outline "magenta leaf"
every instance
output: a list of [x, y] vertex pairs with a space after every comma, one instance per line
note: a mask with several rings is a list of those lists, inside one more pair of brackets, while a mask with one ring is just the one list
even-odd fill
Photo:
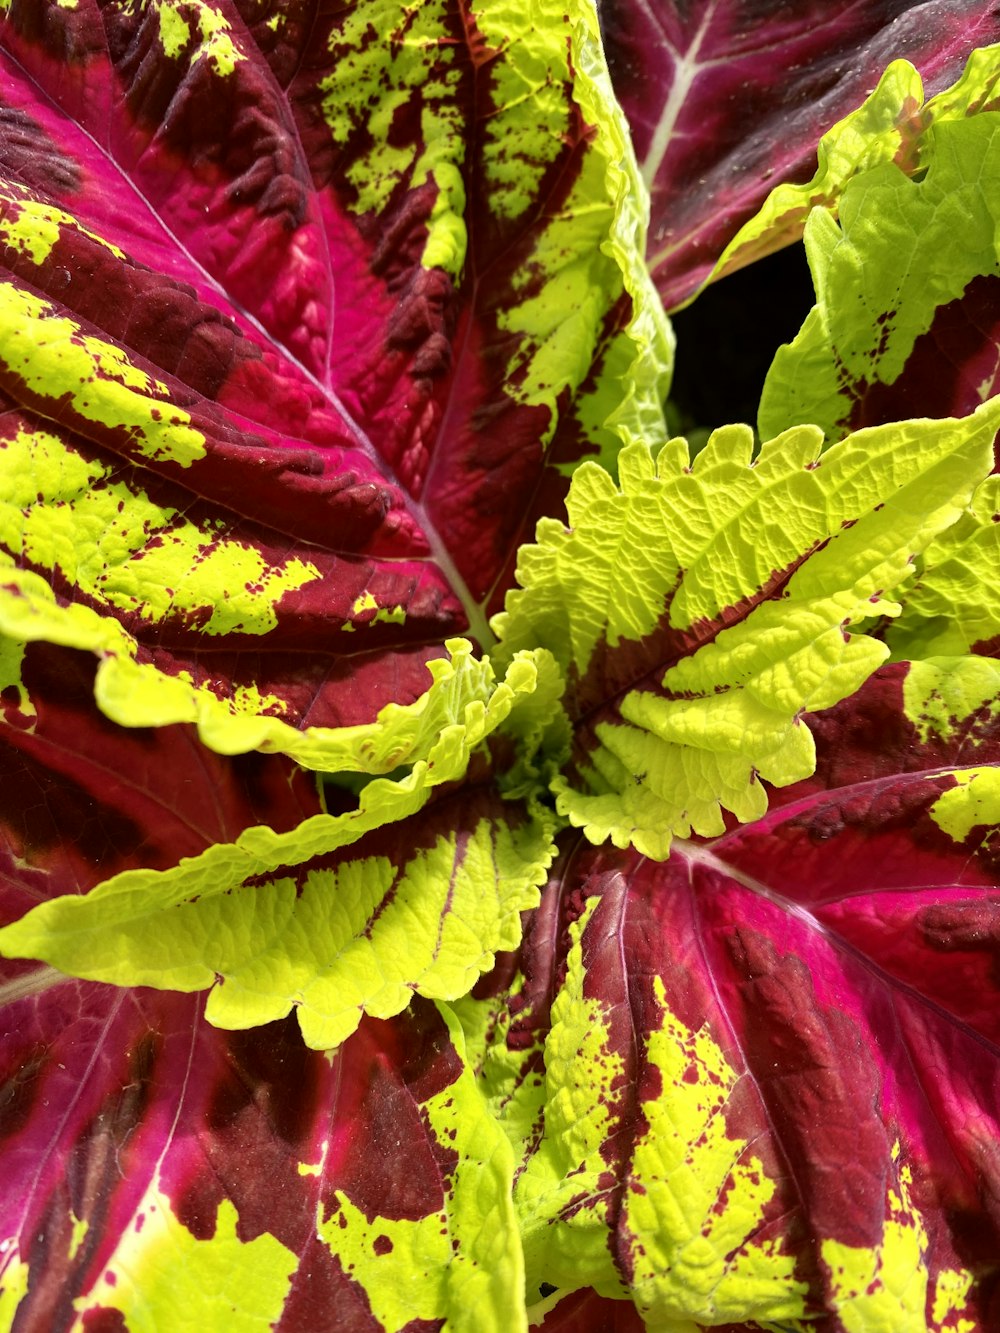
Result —
[[[343, 1328], [364, 1333], [425, 1318], [436, 1328], [466, 1292], [486, 1309], [499, 1306], [523, 1272], [510, 1199], [511, 1151], [477, 1094], [454, 1020], [420, 1000], [390, 1023], [354, 1017], [335, 1059], [305, 1048], [293, 1021], [233, 1035], [207, 1024], [200, 999], [136, 987], [117, 989], [66, 978], [48, 966], [4, 960], [0, 966], [0, 1005], [6, 1037], [0, 1045], [0, 1136], [6, 1171], [0, 1211], [0, 1310], [16, 1329], [116, 1329], [168, 1324], [179, 1302], [199, 1326], [311, 1333], [334, 1305]], [[93, 704], [91, 655], [34, 643], [22, 653], [18, 684], [6, 688], [0, 764], [6, 793], [0, 835], [0, 921], [54, 898], [84, 903], [92, 886], [110, 873], [176, 868], [266, 817], [279, 833], [320, 812], [312, 778], [280, 756], [221, 757], [201, 747], [189, 726], [120, 731]], [[368, 935], [379, 941], [378, 917], [391, 922], [405, 887], [396, 880], [374, 914]], [[456, 966], [453, 932], [446, 921], [436, 935], [445, 966]], [[426, 819], [411, 843], [434, 844], [433, 819]], [[469, 910], [456, 900], [462, 942], [471, 930]], [[370, 1146], [375, 1140], [386, 1144], [373, 1173]], [[326, 915], [338, 912], [336, 896], [327, 891]], [[404, 823], [384, 835], [406, 838]]]
[[538, 1327], [545, 1333], [572, 1333], [576, 1330], [586, 1329], [588, 1333], [644, 1333], [646, 1325], [632, 1304], [599, 1296], [591, 1290], [575, 1292], [565, 1298], [556, 1293], [549, 1296], [548, 1301], [539, 1302], [539, 1308], [549, 1307]]
[[3, 725], [0, 729], [0, 769], [5, 798], [0, 826], [4, 922], [18, 916], [35, 902], [64, 894], [83, 895], [109, 875], [136, 868], [162, 870], [265, 821], [277, 831], [290, 830], [322, 809], [313, 778], [282, 757], [255, 755], [224, 758], [204, 749], [188, 725], [123, 731], [105, 719], [93, 703], [94, 660], [88, 655], [39, 643], [24, 649], [18, 684], [6, 686], [1, 699]]
[[[466, 632], [487, 647], [486, 607], [501, 601], [517, 549], [540, 513], [560, 507], [566, 466], [616, 443], [602, 421], [620, 406], [623, 347], [642, 281], [608, 239], [629, 204], [615, 133], [592, 122], [613, 106], [599, 73], [580, 73], [576, 44], [594, 42], [581, 20], [562, 15], [516, 42], [461, 4], [418, 14], [249, 3], [15, 3], [0, 22], [5, 77], [0, 128], [0, 225], [5, 241], [0, 347], [4, 447], [12, 474], [29, 448], [38, 476], [0, 536], [21, 577], [6, 593], [60, 621], [63, 641], [125, 655], [222, 700], [235, 712], [280, 717], [295, 728], [369, 723], [386, 702], [411, 703], [430, 683], [424, 664], [450, 635]], [[82, 529], [93, 531], [95, 550], [75, 551]]]
[[[792, 7], [767, 0], [701, 0], [684, 4], [668, 0], [602, 0], [602, 29], [616, 91], [629, 118], [637, 155], [653, 200], [648, 261], [667, 308], [682, 306], [708, 278], [725, 248], [779, 182], [805, 182], [813, 173], [817, 140], [871, 92], [888, 63], [904, 57], [918, 67], [929, 95], [955, 80], [971, 48], [999, 40], [1000, 26], [993, 11], [973, 1], [934, 7], [916, 0], [866, 0], [862, 5], [817, 1]], [[796, 238], [794, 231], [771, 240], [771, 249]]]
[[996, 871], [1000, 760], [996, 705], [1000, 680], [995, 664], [970, 658], [884, 667], [852, 698], [811, 720], [820, 753], [816, 776], [782, 793], [764, 818], [708, 841], [676, 842], [666, 863], [571, 842], [532, 922], [513, 979], [508, 965], [464, 1009], [485, 1085], [523, 1160], [515, 1191], [524, 1233], [528, 1283], [567, 1292], [588, 1284], [607, 1296], [630, 1294], [648, 1323], [690, 1319], [700, 1326], [830, 1319], [830, 1328], [869, 1328], [905, 1314], [901, 1327], [988, 1330], [995, 1319], [998, 1235], [997, 1092], [1000, 1085]]
[[[516, 1258], [511, 1270], [510, 1168], [485, 1121], [477, 1128], [487, 1161], [446, 1125], [451, 1100], [468, 1116], [468, 1077], [443, 1019], [427, 1005], [387, 1024], [369, 1020], [332, 1060], [303, 1046], [292, 1023], [273, 1024], [246, 1034], [225, 1034], [203, 1022], [196, 999], [137, 989], [125, 991], [65, 979], [18, 999], [12, 983], [4, 985], [4, 1024], [17, 1034], [3, 1044], [5, 1100], [0, 1119], [6, 1173], [0, 1220], [0, 1309], [21, 1301], [13, 1328], [106, 1330], [169, 1325], [178, 1308], [201, 1327], [273, 1328], [282, 1333], [312, 1333], [335, 1322], [346, 1333], [377, 1333], [402, 1310], [418, 1327], [439, 1328], [463, 1286], [490, 1310], [518, 1277]], [[471, 1168], [482, 1216], [489, 1238], [470, 1236], [463, 1174]]]

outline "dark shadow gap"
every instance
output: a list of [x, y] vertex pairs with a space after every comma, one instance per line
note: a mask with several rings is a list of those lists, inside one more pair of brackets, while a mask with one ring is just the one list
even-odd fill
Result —
[[699, 428], [709, 429], [741, 421], [756, 427], [758, 405], [764, 380], [778, 347], [793, 339], [816, 299], [803, 245], [798, 242], [711, 285], [690, 306], [671, 317], [677, 336], [676, 366], [670, 400], [674, 427], [682, 433]]

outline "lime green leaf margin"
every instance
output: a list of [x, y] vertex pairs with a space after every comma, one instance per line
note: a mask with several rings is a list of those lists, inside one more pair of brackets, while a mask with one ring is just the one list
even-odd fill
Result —
[[532, 692], [537, 668], [525, 659], [499, 688], [489, 661], [474, 658], [472, 644], [460, 638], [446, 642], [450, 658], [427, 662], [431, 688], [411, 705], [386, 705], [374, 723], [344, 728], [297, 728], [258, 711], [262, 699], [248, 700], [248, 713], [235, 712], [233, 705], [183, 676], [167, 676], [152, 664], [136, 661], [136, 642], [118, 622], [79, 604], [60, 605], [47, 582], [32, 572], [10, 568], [0, 571], [0, 633], [21, 644], [39, 640], [96, 653], [100, 660], [95, 686], [96, 703], [111, 720], [123, 726], [139, 727], [189, 723], [195, 725], [202, 742], [220, 754], [236, 754], [256, 750], [287, 755], [305, 768], [327, 772], [388, 773], [402, 765], [432, 760], [435, 783], [461, 778], [470, 751], [509, 711], [515, 697]]
[[[765, 437], [802, 422], [817, 423], [831, 439], [844, 434], [869, 388], [913, 380], [915, 372], [907, 365], [919, 339], [930, 331], [941, 311], [960, 299], [975, 279], [998, 271], [1000, 208], [996, 185], [1000, 169], [1000, 113], [994, 112], [967, 120], [933, 125], [924, 136], [923, 175], [914, 181], [889, 162], [880, 165], [849, 182], [840, 201], [839, 221], [824, 209], [815, 209], [806, 223], [804, 241], [817, 300], [794, 340], [778, 349], [762, 390], [757, 427]], [[947, 383], [948, 344], [937, 352]], [[974, 401], [982, 401], [992, 390], [988, 374]]]
[[[423, 1103], [420, 1109], [433, 1136], [459, 1159], [447, 1183], [443, 1211], [414, 1220], [369, 1218], [337, 1190], [338, 1209], [318, 1219], [318, 1232], [338, 1257], [346, 1272], [363, 1286], [375, 1316], [387, 1333], [400, 1333], [414, 1321], [445, 1318], [444, 1329], [480, 1333], [526, 1333], [523, 1256], [512, 1197], [514, 1156], [507, 1138], [487, 1108], [467, 1060], [463, 1030], [446, 1004], [438, 1006], [463, 1063], [459, 1079]], [[378, 1236], [388, 1236], [392, 1246], [374, 1246]]]
[[[267, 877], [229, 891], [208, 874], [178, 897], [175, 876], [125, 872], [83, 896], [67, 895], [45, 902], [0, 932], [0, 952], [42, 959], [72, 975], [124, 985], [149, 985], [183, 992], [211, 988], [205, 1016], [216, 1025], [237, 1030], [280, 1019], [295, 1008], [306, 1043], [320, 1049], [336, 1046], [354, 1031], [364, 1013], [383, 1019], [405, 1010], [414, 994], [452, 1000], [467, 993], [501, 950], [515, 948], [521, 936], [520, 912], [535, 905], [552, 856], [552, 821], [542, 815], [517, 825], [501, 807], [495, 818], [473, 817], [462, 829], [443, 827], [427, 846], [427, 814], [418, 825], [400, 825], [389, 847]], [[407, 841], [419, 846], [407, 857]]]
[[[436, 788], [463, 777], [473, 751], [508, 718], [514, 735], [530, 738], [538, 731], [540, 710], [557, 714], [561, 680], [545, 650], [521, 656], [485, 701], [472, 697], [453, 722], [423, 724], [445, 706], [456, 677], [467, 671], [481, 683], [492, 683], [490, 663], [476, 661], [465, 641], [454, 641], [452, 662], [434, 662], [435, 686], [415, 706], [382, 710], [386, 728], [352, 728], [355, 753], [364, 741], [376, 746], [375, 760], [387, 766], [405, 752], [413, 766], [402, 778], [376, 777], [362, 788], [356, 808], [338, 815], [320, 814], [283, 834], [261, 825], [162, 872], [130, 869], [84, 895], [65, 895], [40, 904], [0, 933], [0, 954], [37, 958], [84, 979], [189, 991], [212, 987], [207, 1017], [223, 1027], [248, 1027], [281, 1017], [295, 1006], [307, 1041], [318, 1047], [335, 1046], [353, 1031], [365, 1011], [383, 1018], [404, 1010], [414, 992], [448, 1000], [466, 993], [499, 950], [514, 948], [520, 937], [520, 912], [534, 905], [551, 857], [555, 818], [535, 802], [508, 804], [495, 795], [486, 811], [459, 792], [424, 810]], [[355, 855], [346, 850], [378, 829], [389, 842]], [[515, 715], [523, 703], [530, 705], [522, 722]], [[400, 722], [393, 751], [392, 720]], [[540, 679], [544, 700], [534, 698]]]
[[583, 392], [574, 409], [578, 418], [596, 441], [606, 443], [600, 460], [613, 469], [619, 447], [640, 442], [653, 449], [666, 441], [663, 405], [668, 395], [673, 370], [675, 341], [673, 331], [644, 260], [650, 208], [648, 190], [637, 163], [627, 119], [615, 96], [604, 55], [595, 6], [589, 3], [578, 6], [576, 58], [576, 99], [588, 123], [601, 127], [595, 146], [605, 159], [605, 187], [614, 202], [614, 216], [601, 250], [615, 259], [632, 306], [629, 322], [607, 348], [593, 387]]
[[992, 475], [979, 486], [965, 515], [926, 548], [912, 587], [908, 591], [902, 615], [885, 636], [896, 660], [960, 655], [1000, 641], [1000, 476]]
[[[895, 423], [858, 432], [825, 452], [819, 429], [799, 426], [763, 446], [754, 458], [749, 428], [729, 427], [716, 431], [693, 463], [683, 439], [670, 442], [655, 461], [642, 449], [626, 450], [620, 461], [621, 487], [593, 464], [578, 469], [568, 501], [568, 527], [552, 520], [539, 524], [537, 545], [522, 550], [518, 572], [521, 587], [493, 623], [501, 639], [499, 658], [539, 642], [552, 651], [586, 713], [594, 738], [585, 757], [577, 753], [576, 774], [553, 781], [559, 809], [595, 843], [605, 840], [663, 859], [675, 834], [720, 834], [723, 807], [745, 822], [765, 813], [763, 779], [781, 787], [810, 774], [815, 750], [803, 714], [831, 706], [855, 691], [888, 654], [886, 645], [848, 628], [900, 610], [889, 595], [913, 573], [913, 557], [960, 516], [978, 481], [991, 471], [1000, 400], [992, 400], [966, 419]], [[616, 693], [600, 683], [616, 679], [626, 685]]]
[[760, 211], [739, 230], [722, 254], [704, 286], [799, 239], [812, 208], [825, 207], [835, 214], [844, 188], [855, 175], [891, 161], [911, 175], [920, 169], [924, 133], [933, 123], [964, 118], [997, 105], [1000, 98], [1000, 45], [974, 50], [959, 81], [924, 104], [923, 84], [918, 72], [908, 61], [898, 60], [889, 65], [874, 91], [859, 108], [832, 127], [818, 144], [818, 169], [811, 180], [801, 185], [782, 183], [771, 192]]

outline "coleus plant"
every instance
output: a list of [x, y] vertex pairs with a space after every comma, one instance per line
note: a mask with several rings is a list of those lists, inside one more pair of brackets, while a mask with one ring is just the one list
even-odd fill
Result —
[[[1000, 1325], [1000, 1029], [998, 1023], [1000, 733], [998, 200], [1000, 18], [986, 5], [629, 4], [359, 0], [5, 0], [0, 7], [0, 233], [2, 788], [0, 1323], [14, 1330], [149, 1330], [734, 1329], [987, 1333]], [[664, 425], [673, 343], [664, 310], [801, 235], [814, 276], [817, 305], [767, 377], [758, 424], [721, 427], [697, 454]]]

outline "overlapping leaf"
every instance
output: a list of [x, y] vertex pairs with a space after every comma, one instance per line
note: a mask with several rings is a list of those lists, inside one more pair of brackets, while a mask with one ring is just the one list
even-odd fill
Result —
[[997, 973], [1000, 674], [994, 661], [966, 658], [884, 667], [852, 698], [812, 719], [820, 758], [816, 775], [780, 794], [767, 817], [708, 842], [676, 842], [665, 865], [627, 853], [569, 843], [520, 955], [518, 974], [499, 973], [492, 994], [461, 1006], [485, 1087], [521, 1156], [514, 1194], [523, 1226], [528, 1287], [630, 1296], [650, 1326], [759, 1322], [798, 1329], [826, 1316], [830, 1328], [912, 1331], [992, 1328], [997, 1267], [997, 1090], [1000, 1085]]
[[[996, 318], [998, 271], [996, 178], [1000, 161], [1000, 111], [984, 111], [964, 119], [932, 121], [919, 139], [919, 177], [910, 177], [889, 161], [873, 167], [850, 181], [839, 204], [839, 220], [820, 207], [810, 215], [804, 238], [817, 293], [817, 303], [794, 341], [777, 352], [762, 395], [758, 424], [765, 435], [803, 421], [819, 423], [831, 439], [863, 426], [915, 416], [958, 416], [970, 411], [1000, 388], [1000, 334]], [[1000, 74], [1000, 61], [994, 53], [990, 70], [995, 80]]]
[[[427, 754], [402, 777], [373, 780], [340, 812], [294, 806], [282, 823], [283, 804], [263, 807], [267, 823], [255, 823], [251, 806], [241, 825], [213, 824], [202, 837], [169, 838], [169, 823], [156, 827], [160, 807], [175, 822], [210, 800], [225, 812], [225, 794], [207, 790], [213, 767], [186, 728], [183, 763], [175, 760], [173, 729], [116, 745], [114, 731], [84, 700], [59, 688], [58, 649], [30, 647], [44, 665], [54, 652], [57, 666], [14, 701], [0, 740], [17, 766], [26, 751], [49, 786], [48, 763], [72, 776], [71, 790], [52, 792], [49, 846], [60, 847], [60, 828], [92, 790], [100, 790], [110, 820], [137, 827], [130, 840], [151, 853], [128, 860], [99, 856], [90, 881], [45, 870], [43, 901], [23, 897], [22, 914], [0, 930], [0, 948], [6, 956], [39, 959], [79, 977], [189, 991], [214, 987], [207, 1017], [227, 1027], [245, 1027], [283, 1017], [295, 1005], [307, 1040], [315, 1046], [335, 1046], [355, 1029], [364, 1011], [385, 1018], [404, 1009], [415, 992], [448, 999], [464, 994], [492, 963], [494, 951], [517, 945], [521, 911], [534, 904], [550, 858], [552, 820], [540, 807], [503, 800], [483, 758], [480, 778], [427, 805], [436, 787], [464, 776], [474, 746], [508, 715], [517, 691], [501, 686], [489, 708], [468, 707], [463, 723], [448, 725], [430, 692], [429, 723], [415, 704], [398, 712], [412, 727], [394, 732], [400, 754], [374, 756], [383, 769], [407, 757], [403, 743], [428, 731]], [[287, 761], [274, 758], [292, 796], [302, 778], [290, 779]], [[372, 745], [371, 728], [360, 728], [359, 749]], [[77, 738], [75, 745], [64, 739], [67, 713]], [[107, 788], [106, 765], [117, 766], [117, 783]], [[523, 689], [532, 701], [536, 675], [530, 672]], [[87, 743], [92, 732], [102, 739], [99, 748]]]
[[[998, 1281], [997, 981], [1000, 674], [987, 655], [878, 666], [889, 652], [991, 651], [992, 451], [1000, 405], [860, 431], [822, 453], [822, 430], [796, 427], [752, 455], [749, 429], [719, 431], [693, 463], [680, 440], [660, 445], [670, 337], [644, 268], [645, 201], [589, 4], [270, 0], [9, 0], [0, 13], [0, 548], [0, 751], [11, 802], [1, 814], [0, 949], [27, 960], [1, 964], [0, 1130], [10, 1185], [0, 1198], [0, 1321], [37, 1329], [205, 1328], [481, 1329], [764, 1326], [894, 1333], [990, 1333]], [[816, 182], [776, 192], [723, 259], [733, 265], [781, 241], [816, 201], [845, 208], [897, 158], [918, 201], [991, 170], [995, 51], [927, 109], [912, 68], [896, 64], [868, 104], [827, 138]], [[775, 12], [710, 4], [685, 13], [702, 26], [674, 69], [658, 134], [674, 171], [669, 134], [701, 103], [703, 58], [725, 51], [736, 74]], [[933, 85], [996, 18], [960, 5], [922, 34]], [[925, 9], [858, 6], [829, 21], [852, 51], [913, 30]], [[537, 545], [524, 549], [492, 664], [487, 619], [511, 587], [515, 552], [542, 514]], [[556, 827], [545, 792], [602, 850], [570, 831], [538, 909]], [[985, 256], [992, 204], [962, 215]], [[714, 190], [720, 228], [734, 223], [737, 191]], [[290, 760], [327, 773], [329, 808]], [[204, 1006], [161, 988], [210, 991]]]
[[552, 520], [539, 525], [537, 546], [523, 549], [518, 570], [523, 589], [508, 596], [508, 611], [495, 622], [508, 653], [530, 642], [548, 644], [570, 679], [567, 707], [575, 726], [572, 768], [553, 784], [560, 810], [592, 838], [663, 858], [674, 834], [722, 832], [722, 809], [748, 821], [767, 809], [761, 779], [780, 787], [809, 775], [815, 751], [803, 716], [849, 696], [889, 653], [885, 645], [850, 628], [898, 609], [892, 591], [912, 573], [913, 556], [957, 518], [979, 478], [990, 470], [1000, 407], [996, 399], [963, 421], [911, 422], [861, 431], [820, 456], [821, 432], [801, 427], [765, 444], [755, 459], [748, 427], [717, 430], [692, 464], [684, 440], [671, 441], [654, 462], [647, 453], [632, 449], [621, 455], [621, 489], [595, 465], [578, 469], [569, 499], [568, 527]]
[[129, 985], [149, 984], [180, 991], [212, 989], [206, 1017], [225, 1028], [244, 1028], [282, 1017], [295, 1007], [306, 1041], [319, 1049], [337, 1045], [354, 1031], [364, 1012], [385, 1018], [403, 1011], [415, 993], [448, 999], [463, 995], [492, 964], [495, 951], [513, 948], [521, 936], [520, 912], [535, 905], [550, 857], [551, 822], [543, 817], [527, 817], [514, 806], [472, 787], [366, 836], [345, 851], [232, 883], [214, 875], [215, 857], [156, 875], [135, 870], [111, 879], [85, 897], [67, 896], [42, 904], [0, 933], [0, 948], [9, 956], [39, 958], [71, 974]]
[[886, 638], [895, 656], [902, 658], [923, 658], [969, 652], [997, 657], [1000, 642], [1000, 478], [993, 476], [980, 483], [967, 512], [955, 526], [929, 545], [921, 561], [899, 621], [887, 630]]
[[[921, 122], [922, 85], [913, 68], [901, 62], [863, 111], [830, 130], [871, 92], [889, 63], [905, 57], [920, 69], [929, 91], [936, 92], [956, 79], [970, 50], [1000, 40], [1000, 23], [991, 7], [970, 1], [938, 7], [906, 0], [868, 0], [861, 4], [815, 2], [788, 7], [766, 1], [704, 0], [680, 5], [672, 0], [602, 0], [602, 26], [615, 88], [629, 118], [640, 164], [652, 198], [649, 264], [668, 308], [680, 306], [708, 279], [761, 257], [800, 235], [806, 212], [814, 202], [835, 200], [846, 179], [874, 153], [881, 160], [907, 156]], [[817, 140], [831, 130], [820, 148], [820, 170], [808, 186], [798, 187], [814, 167]]]
[[332, 1060], [305, 1048], [289, 1022], [242, 1034], [222, 1033], [204, 1022], [197, 999], [139, 989], [124, 991], [62, 978], [42, 994], [18, 998], [15, 984], [0, 985], [5, 1029], [2, 1074], [7, 1094], [0, 1118], [6, 1181], [0, 1200], [0, 1317], [7, 1328], [223, 1329], [313, 1333], [332, 1324], [345, 1333], [395, 1333], [418, 1322], [505, 1332], [526, 1328], [523, 1314], [508, 1298], [521, 1285], [523, 1268], [510, 1195], [513, 1163], [510, 1145], [486, 1112], [463, 1058], [460, 1031], [426, 1004], [389, 1024], [369, 1020]]
[[496, 7], [430, 0], [411, 10], [376, 1], [334, 12], [313, 4], [133, 3], [15, 3], [0, 18], [5, 77], [0, 149], [5, 270], [0, 302], [5, 556], [22, 574], [4, 589], [30, 615], [46, 600], [47, 635], [141, 667], [152, 713], [159, 680], [176, 703], [180, 683], [216, 720], [209, 739], [232, 750], [250, 743], [245, 718], [275, 718], [294, 731], [370, 722], [386, 702], [411, 703], [430, 683], [424, 665], [456, 631], [489, 642], [483, 613], [538, 512], [558, 507], [565, 465], [654, 427], [670, 355], [667, 335], [640, 264], [644, 204], [587, 5], [557, 6], [533, 19]]
[[180, 726], [124, 731], [111, 723], [93, 706], [93, 657], [44, 644], [23, 645], [0, 639], [4, 669], [0, 699], [0, 760], [4, 798], [0, 814], [0, 840], [3, 850], [4, 924], [50, 897], [84, 895], [103, 879], [129, 870], [163, 871], [219, 842], [229, 843], [266, 822], [274, 838], [288, 837], [304, 821], [323, 815], [314, 779], [280, 756], [250, 755], [224, 759], [200, 745], [191, 728]]
[[[489, 849], [458, 821], [458, 856], [416, 886], [397, 875], [372, 919], [351, 935], [351, 889], [364, 881], [364, 864], [314, 865], [298, 873], [305, 886], [299, 909], [314, 913], [316, 929], [285, 936], [286, 949], [311, 943], [320, 970], [337, 970], [340, 1028], [325, 1039], [356, 1032], [332, 1061], [306, 1049], [293, 1024], [275, 1024], [237, 1038], [206, 1023], [201, 1000], [133, 987], [119, 990], [71, 979], [35, 962], [0, 963], [0, 1010], [6, 1035], [0, 1047], [0, 1125], [5, 1171], [0, 1200], [0, 1320], [12, 1327], [126, 1327], [138, 1333], [181, 1318], [182, 1327], [274, 1328], [314, 1333], [333, 1303], [343, 1328], [365, 1333], [446, 1317], [460, 1328], [466, 1304], [499, 1333], [522, 1323], [506, 1302], [523, 1271], [510, 1198], [512, 1165], [508, 1140], [486, 1115], [450, 1026], [427, 1004], [390, 1023], [362, 1019], [361, 1008], [397, 1013], [413, 998], [413, 986], [469, 989], [501, 904], [508, 948], [518, 937], [523, 888], [512, 873], [491, 904], [478, 872], [471, 907], [462, 882], [520, 839], [508, 816]], [[0, 920], [29, 920], [51, 902], [87, 904], [109, 874], [154, 883], [247, 830], [293, 845], [302, 822], [334, 820], [321, 812], [312, 780], [282, 756], [222, 757], [202, 747], [190, 727], [121, 730], [96, 710], [92, 656], [37, 642], [9, 653], [20, 684], [4, 688], [0, 751], [5, 798], [0, 827]], [[416, 861], [441, 860], [448, 825], [439, 810], [440, 838], [429, 824], [387, 832], [394, 864], [405, 865], [404, 841]], [[230, 1022], [261, 1021], [266, 1002], [233, 984], [226, 998]], [[258, 924], [281, 922], [283, 885], [262, 882], [242, 893], [258, 896]], [[377, 1173], [370, 1162], [372, 1139], [386, 1142]], [[432, 964], [420, 971], [421, 922]], [[157, 903], [149, 894], [146, 945]], [[164, 913], [164, 944], [175, 923]], [[368, 979], [373, 998], [355, 993]]]

